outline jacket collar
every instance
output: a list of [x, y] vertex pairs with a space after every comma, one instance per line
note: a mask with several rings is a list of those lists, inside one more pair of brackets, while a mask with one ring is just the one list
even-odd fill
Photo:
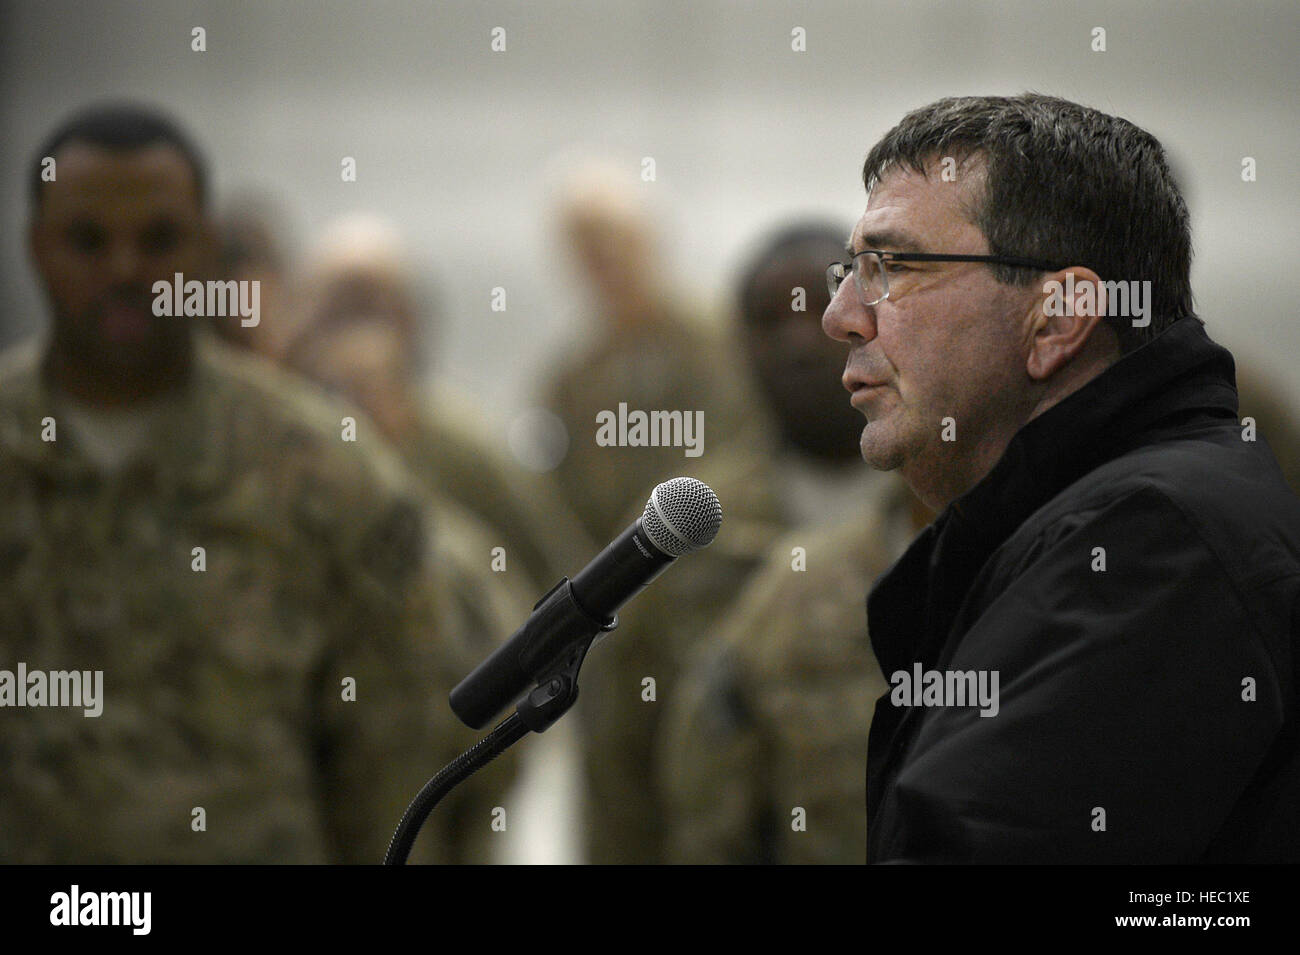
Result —
[[1024, 427], [1015, 435], [997, 465], [979, 483], [950, 506], [955, 524], [964, 525], [968, 533], [995, 538], [999, 544], [1035, 511], [1080, 477], [1137, 445], [1147, 443], [1161, 431], [1198, 412], [1235, 418], [1238, 407], [1232, 354], [1209, 338], [1200, 319], [1191, 316], [1178, 320], [1155, 339], [1116, 362], [1110, 368]]
[[[871, 640], [885, 672], [909, 665], [941, 644], [966, 592], [985, 561], [1030, 515], [1083, 475], [1132, 448], [1149, 442], [1195, 415], [1235, 418], [1238, 409], [1232, 354], [1209, 338], [1199, 317], [1191, 316], [1178, 320], [1155, 339], [1121, 359], [1096, 378], [1023, 427], [1013, 437], [1000, 460], [982, 480], [944, 510], [873, 589], [867, 601]], [[888, 630], [890, 621], [904, 622], [900, 614], [925, 613], [925, 639], [912, 622]]]

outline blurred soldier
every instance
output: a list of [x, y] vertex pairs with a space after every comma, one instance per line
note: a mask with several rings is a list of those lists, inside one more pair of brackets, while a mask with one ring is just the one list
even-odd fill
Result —
[[929, 516], [900, 482], [862, 467], [858, 445], [860, 417], [843, 403], [843, 357], [821, 331], [820, 316], [831, 299], [825, 281], [826, 264], [841, 255], [846, 230], [819, 223], [787, 227], [761, 245], [741, 271], [738, 300], [745, 346], [760, 389], [781, 432], [780, 448], [772, 455], [772, 471], [791, 533], [777, 544], [711, 639], [693, 654], [684, 689], [669, 702], [659, 745], [659, 776], [669, 807], [669, 861], [699, 863], [861, 863], [865, 855], [865, 783], [862, 769], [872, 708], [887, 686], [868, 642], [859, 585], [883, 572]]
[[591, 546], [548, 475], [529, 474], [491, 443], [479, 422], [480, 412], [447, 385], [436, 388], [431, 402], [420, 401], [421, 340], [419, 311], [413, 275], [402, 239], [391, 226], [370, 218], [352, 218], [335, 223], [311, 253], [299, 294], [298, 312], [283, 355], [286, 364], [363, 408], [433, 493], [466, 509], [491, 528], [494, 544], [505, 548], [494, 560], [491, 545], [478, 556], [481, 568], [509, 572], [517, 560], [523, 572], [519, 585], [539, 597], [550, 585], [591, 556]]
[[[1289, 408], [1285, 391], [1267, 376], [1259, 372], [1239, 354], [1233, 354], [1236, 361], [1236, 380], [1239, 403], [1238, 419], [1254, 418], [1256, 436], [1265, 440], [1275, 456], [1287, 482], [1293, 491], [1300, 494], [1300, 425]], [[1194, 191], [1195, 178], [1189, 174], [1190, 160], [1176, 144], [1165, 143], [1166, 161], [1186, 204], [1194, 217], [1199, 210], [1200, 198]]]
[[282, 235], [284, 214], [266, 196], [248, 195], [235, 200], [227, 205], [217, 225], [218, 241], [218, 268], [221, 278], [238, 281], [258, 281], [260, 290], [259, 319], [256, 324], [216, 317], [211, 322], [212, 330], [229, 343], [276, 360], [285, 347], [284, 337], [290, 329], [288, 309], [288, 255]]
[[741, 341], [753, 380], [777, 431], [774, 447], [764, 455], [777, 493], [782, 526], [791, 529], [829, 520], [843, 522], [845, 510], [861, 506], [865, 498], [877, 498], [888, 479], [863, 466], [856, 439], [861, 429], [861, 416], [843, 401], [843, 356], [820, 330], [820, 317], [830, 299], [824, 275], [826, 264], [841, 254], [847, 229], [829, 223], [808, 222], [789, 226], [766, 238], [746, 259], [737, 284], [737, 310], [741, 323]]
[[[639, 515], [654, 486], [679, 474], [695, 477], [713, 486], [723, 504], [724, 524], [714, 543], [659, 579], [620, 612], [620, 630], [596, 646], [582, 672], [578, 711], [584, 738], [588, 859], [597, 863], [655, 863], [664, 859], [663, 803], [652, 770], [656, 735], [664, 703], [678, 694], [678, 673], [689, 646], [712, 633], [715, 617], [731, 603], [781, 529], [781, 516], [768, 478], [767, 423], [736, 354], [716, 332], [676, 303], [666, 284], [647, 214], [614, 172], [596, 164], [577, 169], [562, 190], [559, 221], [594, 298], [599, 320], [594, 345], [574, 353], [553, 377], [546, 402], [569, 429], [569, 451], [557, 471], [562, 489], [599, 545], [609, 541]], [[703, 419], [701, 454], [687, 454], [685, 427], [677, 444], [647, 444], [618, 422], [632, 412], [648, 413], [680, 411], [683, 421]]]
[[1245, 363], [1239, 363], [1237, 371], [1237, 387], [1239, 402], [1238, 416], [1243, 421], [1248, 417], [1255, 419], [1257, 437], [1264, 439], [1274, 454], [1285, 478], [1291, 489], [1300, 495], [1300, 428], [1293, 413], [1287, 406], [1284, 392], [1273, 382]]
[[855, 586], [879, 576], [903, 550], [916, 531], [911, 496], [901, 483], [891, 481], [884, 498], [865, 497], [856, 508], [842, 513], [843, 522], [796, 530], [773, 547], [769, 559], [744, 591], [714, 639], [693, 654], [683, 690], [668, 708], [660, 743], [659, 772], [669, 808], [667, 861], [682, 863], [864, 863], [866, 831], [864, 761], [874, 703], [889, 688], [868, 642], [864, 608]]
[[[17, 671], [103, 673], [98, 713], [13, 699], [26, 688], [0, 678], [0, 860], [7, 862], [377, 862], [407, 801], [430, 774], [475, 738], [459, 727], [444, 702], [447, 690], [477, 656], [451, 629], [464, 613], [438, 591], [455, 568], [430, 570], [423, 513], [403, 471], [377, 439], [345, 440], [347, 421], [312, 390], [195, 332], [195, 312], [172, 314], [156, 284], [211, 276], [205, 164], [185, 135], [164, 118], [134, 105], [90, 108], [61, 127], [40, 150], [32, 176], [30, 246], [53, 312], [52, 338], [6, 354], [0, 379], [0, 656]], [[492, 806], [508, 781], [493, 766], [433, 817], [413, 859], [451, 861], [472, 858], [470, 846], [490, 831]]]
[[[754, 448], [765, 441], [765, 422], [754, 414], [755, 395], [718, 329], [677, 301], [664, 276], [655, 234], [645, 209], [613, 170], [595, 162], [576, 169], [560, 189], [559, 216], [562, 235], [592, 296], [597, 319], [596, 340], [585, 349], [576, 351], [551, 375], [545, 402], [569, 431], [569, 450], [556, 472], [564, 491], [594, 539], [601, 541], [622, 530], [630, 513], [638, 513], [653, 486], [678, 474], [722, 479], [745, 466], [730, 460], [755, 458]], [[697, 448], [685, 447], [685, 431], [677, 444], [642, 445], [627, 427], [627, 435], [601, 434], [599, 415], [610, 413], [616, 423], [632, 411], [657, 411], [703, 412], [703, 434]], [[756, 492], [743, 499], [731, 494], [725, 533], [734, 540], [733, 516], [741, 516], [748, 497], [761, 498]], [[627, 443], [610, 443], [610, 438], [625, 438]]]

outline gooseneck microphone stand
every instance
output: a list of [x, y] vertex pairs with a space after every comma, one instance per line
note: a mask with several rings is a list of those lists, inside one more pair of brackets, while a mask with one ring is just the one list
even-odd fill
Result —
[[577, 680], [582, 663], [596, 638], [618, 627], [616, 611], [680, 557], [711, 543], [721, 525], [722, 509], [713, 490], [695, 478], [678, 477], [656, 486], [642, 514], [576, 576], [577, 585], [565, 576], [538, 601], [524, 625], [451, 691], [449, 703], [456, 716], [473, 729], [480, 729], [516, 700], [515, 712], [426, 783], [406, 811], [386, 852], [385, 865], [404, 864], [419, 830], [435, 805], [455, 786], [530, 732], [544, 732], [572, 706], [578, 695]]
[[471, 748], [458, 756], [425, 784], [407, 808], [390, 842], [384, 861], [384, 865], [404, 865], [423, 824], [439, 801], [456, 786], [530, 732], [542, 733], [556, 722], [576, 701], [578, 694], [577, 677], [594, 639], [618, 627], [617, 615], [601, 622], [590, 617], [575, 600], [569, 578], [565, 577], [539, 602], [538, 607], [546, 606], [551, 622], [563, 621], [552, 633], [564, 633], [567, 642], [560, 653], [538, 669], [537, 686], [519, 701], [514, 712]]

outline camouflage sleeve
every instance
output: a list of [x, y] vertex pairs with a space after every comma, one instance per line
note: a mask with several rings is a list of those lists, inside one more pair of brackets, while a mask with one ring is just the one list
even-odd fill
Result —
[[[837, 529], [817, 534], [798, 530], [774, 547], [769, 560], [740, 595], [716, 637], [693, 659], [683, 692], [669, 702], [658, 760], [673, 861], [692, 862], [861, 863], [865, 845], [865, 757], [872, 706], [887, 686], [868, 648], [861, 605], [852, 594], [870, 574], [864, 564], [875, 560], [874, 549], [864, 543], [876, 537], [875, 524], [854, 524], [847, 535]], [[792, 572], [791, 543], [806, 545], [814, 566], [805, 572]]]
[[[497, 542], [491, 531], [471, 514], [445, 500], [434, 506], [439, 529], [434, 541], [434, 574], [436, 591], [441, 597], [437, 624], [440, 633], [461, 651], [461, 663], [448, 662], [453, 669], [437, 688], [434, 701], [435, 711], [451, 720], [457, 754], [487, 735], [488, 729], [473, 731], [462, 725], [449, 708], [448, 696], [452, 688], [522, 624], [531, 606], [532, 591], [523, 572], [490, 572], [492, 548]], [[453, 856], [449, 861], [465, 863], [489, 863], [500, 857], [501, 841], [513, 818], [511, 796], [522, 753], [536, 741], [529, 735], [457, 788], [438, 809]], [[490, 726], [509, 715], [508, 708]]]
[[433, 594], [421, 594], [415, 583], [425, 544], [418, 514], [412, 507], [392, 506], [341, 557], [333, 590], [329, 642], [322, 655], [316, 680], [310, 733], [320, 780], [319, 803], [334, 862], [375, 863], [382, 860], [388, 834], [401, 816], [403, 793], [414, 793], [423, 759], [437, 760], [439, 749], [428, 698], [436, 661], [421, 651], [412, 627], [422, 609], [431, 614]]
[[532, 577], [530, 591], [544, 592], [563, 575], [574, 573], [595, 550], [582, 524], [564, 499], [552, 473], [527, 471], [483, 431], [476, 409], [457, 394], [444, 390], [438, 391], [436, 409], [427, 416], [419, 447], [412, 449], [416, 473], [428, 473], [438, 489], [490, 527], [501, 529], [505, 539], [493, 542], [507, 546], [511, 561], [518, 560]]
[[772, 844], [765, 780], [770, 777], [770, 754], [740, 668], [741, 662], [730, 641], [720, 640], [701, 647], [692, 660], [677, 699], [668, 703], [658, 762], [666, 818], [665, 853], [667, 862], [683, 864], [742, 864], [767, 862], [771, 860]]
[[[478, 661], [454, 606], [456, 578], [448, 576], [436, 565], [442, 553], [427, 508], [407, 498], [392, 500], [345, 542], [341, 557], [331, 644], [321, 661], [313, 736], [321, 780], [321, 802], [335, 860], [352, 863], [379, 863], [403, 811], [425, 781], [481, 736], [457, 721], [446, 702], [449, 691]], [[509, 759], [492, 764], [453, 791], [432, 813], [416, 843], [410, 862], [490, 861], [469, 847], [484, 845], [474, 831], [491, 832], [491, 791], [501, 792], [509, 781]]]

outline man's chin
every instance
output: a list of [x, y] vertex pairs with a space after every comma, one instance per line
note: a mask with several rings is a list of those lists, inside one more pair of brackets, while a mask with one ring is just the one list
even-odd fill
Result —
[[122, 379], [146, 379], [152, 377], [166, 377], [174, 373], [183, 359], [187, 344], [182, 336], [160, 334], [156, 328], [151, 335], [140, 338], [134, 336], [112, 337], [96, 333], [96, 329], [90, 334], [78, 336], [73, 340], [65, 338], [62, 349], [66, 360], [83, 374], [107, 380]]
[[904, 464], [904, 457], [899, 443], [873, 431], [879, 431], [879, 423], [869, 423], [863, 430], [860, 442], [860, 447], [863, 460], [873, 469], [883, 471], [891, 471], [899, 469]]

